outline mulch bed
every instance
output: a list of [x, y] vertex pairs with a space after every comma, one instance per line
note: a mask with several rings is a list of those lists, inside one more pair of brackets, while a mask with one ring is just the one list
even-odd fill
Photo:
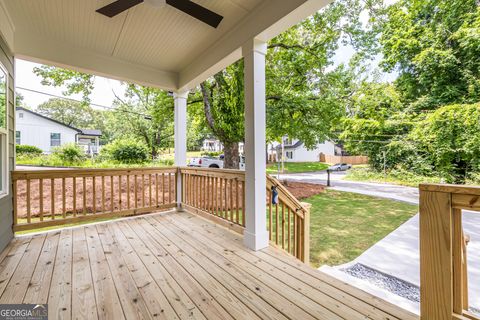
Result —
[[282, 182], [287, 188], [298, 200], [302, 200], [316, 195], [324, 192], [326, 187], [323, 185], [307, 183], [286, 181], [282, 181]]

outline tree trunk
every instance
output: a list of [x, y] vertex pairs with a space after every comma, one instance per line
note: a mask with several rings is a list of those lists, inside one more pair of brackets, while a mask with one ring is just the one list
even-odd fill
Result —
[[239, 154], [239, 147], [238, 143], [224, 143], [224, 168], [227, 169], [239, 169], [239, 163], [240, 159]]

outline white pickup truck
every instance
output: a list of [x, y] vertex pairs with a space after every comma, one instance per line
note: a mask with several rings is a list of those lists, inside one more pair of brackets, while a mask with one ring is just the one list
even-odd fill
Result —
[[[222, 155], [220, 158], [206, 157], [200, 157], [192, 158], [189, 162], [188, 166], [193, 167], [214, 168], [224, 169], [224, 161]], [[239, 169], [241, 170], [245, 170], [245, 159], [242, 155], [240, 158], [240, 162]]]

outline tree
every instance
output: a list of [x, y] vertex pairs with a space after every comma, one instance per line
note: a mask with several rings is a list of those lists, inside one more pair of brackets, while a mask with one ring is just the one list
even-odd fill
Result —
[[113, 116], [108, 119], [108, 125], [114, 133], [112, 138], [133, 138], [140, 139], [149, 148], [152, 159], [156, 157], [159, 149], [171, 145], [174, 132], [174, 109], [173, 98], [165, 91], [158, 89], [145, 87], [137, 85], [128, 85], [124, 97], [116, 96], [115, 109], [113, 112]]
[[36, 110], [39, 113], [50, 118], [70, 126], [78, 128], [92, 128], [95, 116], [95, 112], [92, 107], [73, 100], [57, 98], [52, 98], [38, 106]]
[[480, 59], [478, 58], [480, 14], [477, 0], [401, 0], [389, 8], [382, 26], [380, 41], [384, 58], [383, 66], [386, 71], [398, 70], [399, 74], [396, 84], [404, 103], [410, 107], [411, 112], [418, 114], [424, 111], [433, 110], [441, 106], [454, 103], [472, 103], [480, 100]]

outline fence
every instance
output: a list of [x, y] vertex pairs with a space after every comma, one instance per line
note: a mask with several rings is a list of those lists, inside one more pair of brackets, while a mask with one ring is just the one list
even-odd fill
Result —
[[321, 153], [319, 157], [319, 161], [322, 162], [334, 164], [339, 163], [346, 163], [354, 165], [364, 164], [368, 164], [368, 157], [366, 156], [338, 156], [326, 155], [322, 153]]

